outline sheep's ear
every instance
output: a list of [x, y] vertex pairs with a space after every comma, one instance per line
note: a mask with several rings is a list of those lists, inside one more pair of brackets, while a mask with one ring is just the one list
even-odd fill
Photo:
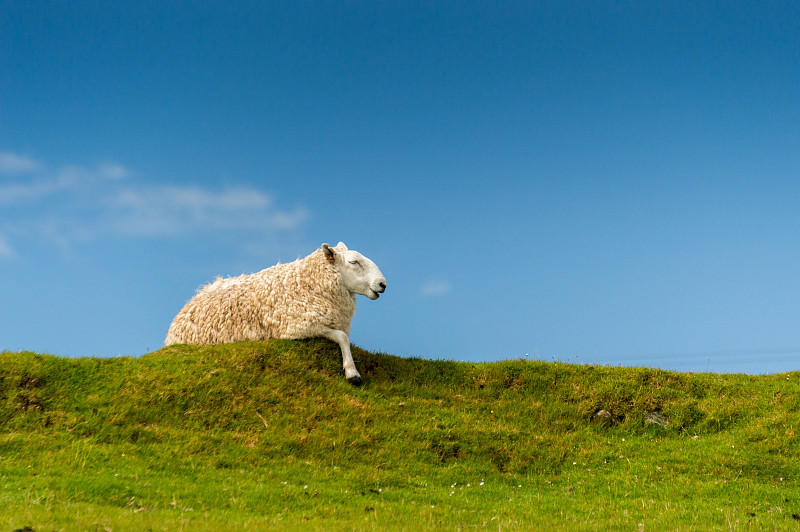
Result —
[[337, 248], [341, 251], [347, 251], [348, 249], [346, 245], [342, 242], [339, 242], [337, 246], [335, 247]]
[[336, 252], [335, 252], [334, 248], [331, 248], [328, 243], [323, 243], [321, 247], [321, 248], [326, 259], [326, 260], [330, 261], [334, 261]]

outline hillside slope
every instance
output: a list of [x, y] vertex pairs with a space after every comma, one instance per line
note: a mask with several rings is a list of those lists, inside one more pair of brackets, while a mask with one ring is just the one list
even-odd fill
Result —
[[186, 525], [223, 529], [304, 527], [451, 528], [469, 526], [594, 528], [744, 526], [796, 527], [800, 512], [800, 448], [796, 432], [800, 427], [800, 373], [766, 376], [686, 374], [655, 370], [519, 361], [477, 364], [403, 358], [354, 349], [354, 357], [366, 384], [354, 389], [344, 380], [338, 346], [322, 339], [208, 346], [173, 346], [139, 358], [70, 359], [26, 353], [0, 353], [0, 481], [2, 485], [0, 527], [168, 529]]

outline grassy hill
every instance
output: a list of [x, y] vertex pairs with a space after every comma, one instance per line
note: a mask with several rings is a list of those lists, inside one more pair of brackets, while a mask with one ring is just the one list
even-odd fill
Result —
[[338, 346], [323, 340], [235, 344], [215, 347], [175, 346], [137, 358], [71, 359], [27, 353], [0, 353], [0, 530], [84, 530], [443, 529], [508, 529], [619, 530], [800, 529], [800, 372], [768, 376], [687, 374], [647, 369], [520, 361], [478, 364], [403, 358], [353, 349], [365, 385], [354, 389], [343, 378]]

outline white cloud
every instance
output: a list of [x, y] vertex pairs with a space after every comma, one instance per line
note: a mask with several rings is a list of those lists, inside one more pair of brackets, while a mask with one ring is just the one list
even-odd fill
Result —
[[98, 165], [99, 174], [109, 179], [117, 180], [126, 178], [131, 176], [133, 174], [130, 170], [119, 164], [111, 162], [106, 162]]
[[[298, 228], [308, 217], [308, 213], [302, 206], [284, 210], [276, 206], [272, 196], [253, 186], [213, 187], [197, 185], [172, 185], [154, 184], [132, 179], [135, 173], [119, 163], [105, 162], [92, 166], [63, 166], [56, 170], [49, 170], [41, 165], [28, 164], [29, 174], [23, 182], [0, 185], [0, 232], [26, 239], [54, 242], [65, 247], [77, 241], [89, 241], [111, 236], [163, 238], [188, 235], [219, 235], [224, 233], [234, 238], [260, 238], [267, 233]], [[0, 256], [14, 253], [4, 240], [0, 240]], [[7, 168], [21, 168], [26, 167], [11, 157], [6, 157]]]
[[144, 236], [166, 236], [212, 230], [246, 230], [258, 232], [297, 228], [308, 216], [304, 209], [298, 208], [293, 211], [282, 211], [275, 208], [271, 197], [260, 190], [244, 187], [216, 190], [194, 186], [140, 186], [126, 188], [118, 191], [114, 200], [116, 217], [115, 222], [117, 229], [124, 234]]
[[10, 257], [15, 255], [14, 251], [2, 236], [0, 236], [0, 257]]
[[32, 182], [21, 184], [13, 184], [0, 186], [0, 205], [5, 204], [11, 204], [17, 202], [35, 200], [61, 191], [71, 186], [70, 180], [66, 175], [55, 179], [44, 179]]
[[23, 200], [39, 197], [43, 195], [49, 194], [52, 188], [52, 184], [47, 182], [34, 182], [36, 183], [18, 184], [0, 186], [0, 205], [12, 203]]
[[14, 183], [0, 186], [0, 205], [18, 202], [36, 200], [46, 196], [82, 187], [88, 190], [92, 187], [98, 187], [103, 181], [120, 179], [131, 174], [125, 167], [112, 163], [105, 163], [98, 166], [95, 170], [73, 165], [65, 165], [55, 172], [42, 171], [40, 166], [32, 167], [28, 174], [33, 174], [33, 178], [28, 177], [24, 183]]
[[439, 297], [448, 294], [451, 290], [451, 285], [449, 282], [441, 280], [431, 280], [423, 285], [420, 291], [420, 295], [424, 297]]
[[6, 151], [0, 151], [0, 173], [28, 173], [36, 171], [41, 168], [41, 164], [30, 158]]

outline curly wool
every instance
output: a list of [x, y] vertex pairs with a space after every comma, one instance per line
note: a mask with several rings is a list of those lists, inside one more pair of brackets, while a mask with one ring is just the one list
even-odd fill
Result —
[[276, 265], [253, 274], [229, 278], [217, 278], [214, 282], [202, 287], [177, 315], [170, 326], [164, 346], [178, 343], [195, 344], [211, 344], [272, 339], [297, 339], [319, 336], [324, 329], [334, 329], [349, 333], [356, 306], [355, 294], [349, 292], [342, 282], [341, 274], [333, 264], [326, 260], [322, 250], [318, 249], [306, 257], [290, 263]]

